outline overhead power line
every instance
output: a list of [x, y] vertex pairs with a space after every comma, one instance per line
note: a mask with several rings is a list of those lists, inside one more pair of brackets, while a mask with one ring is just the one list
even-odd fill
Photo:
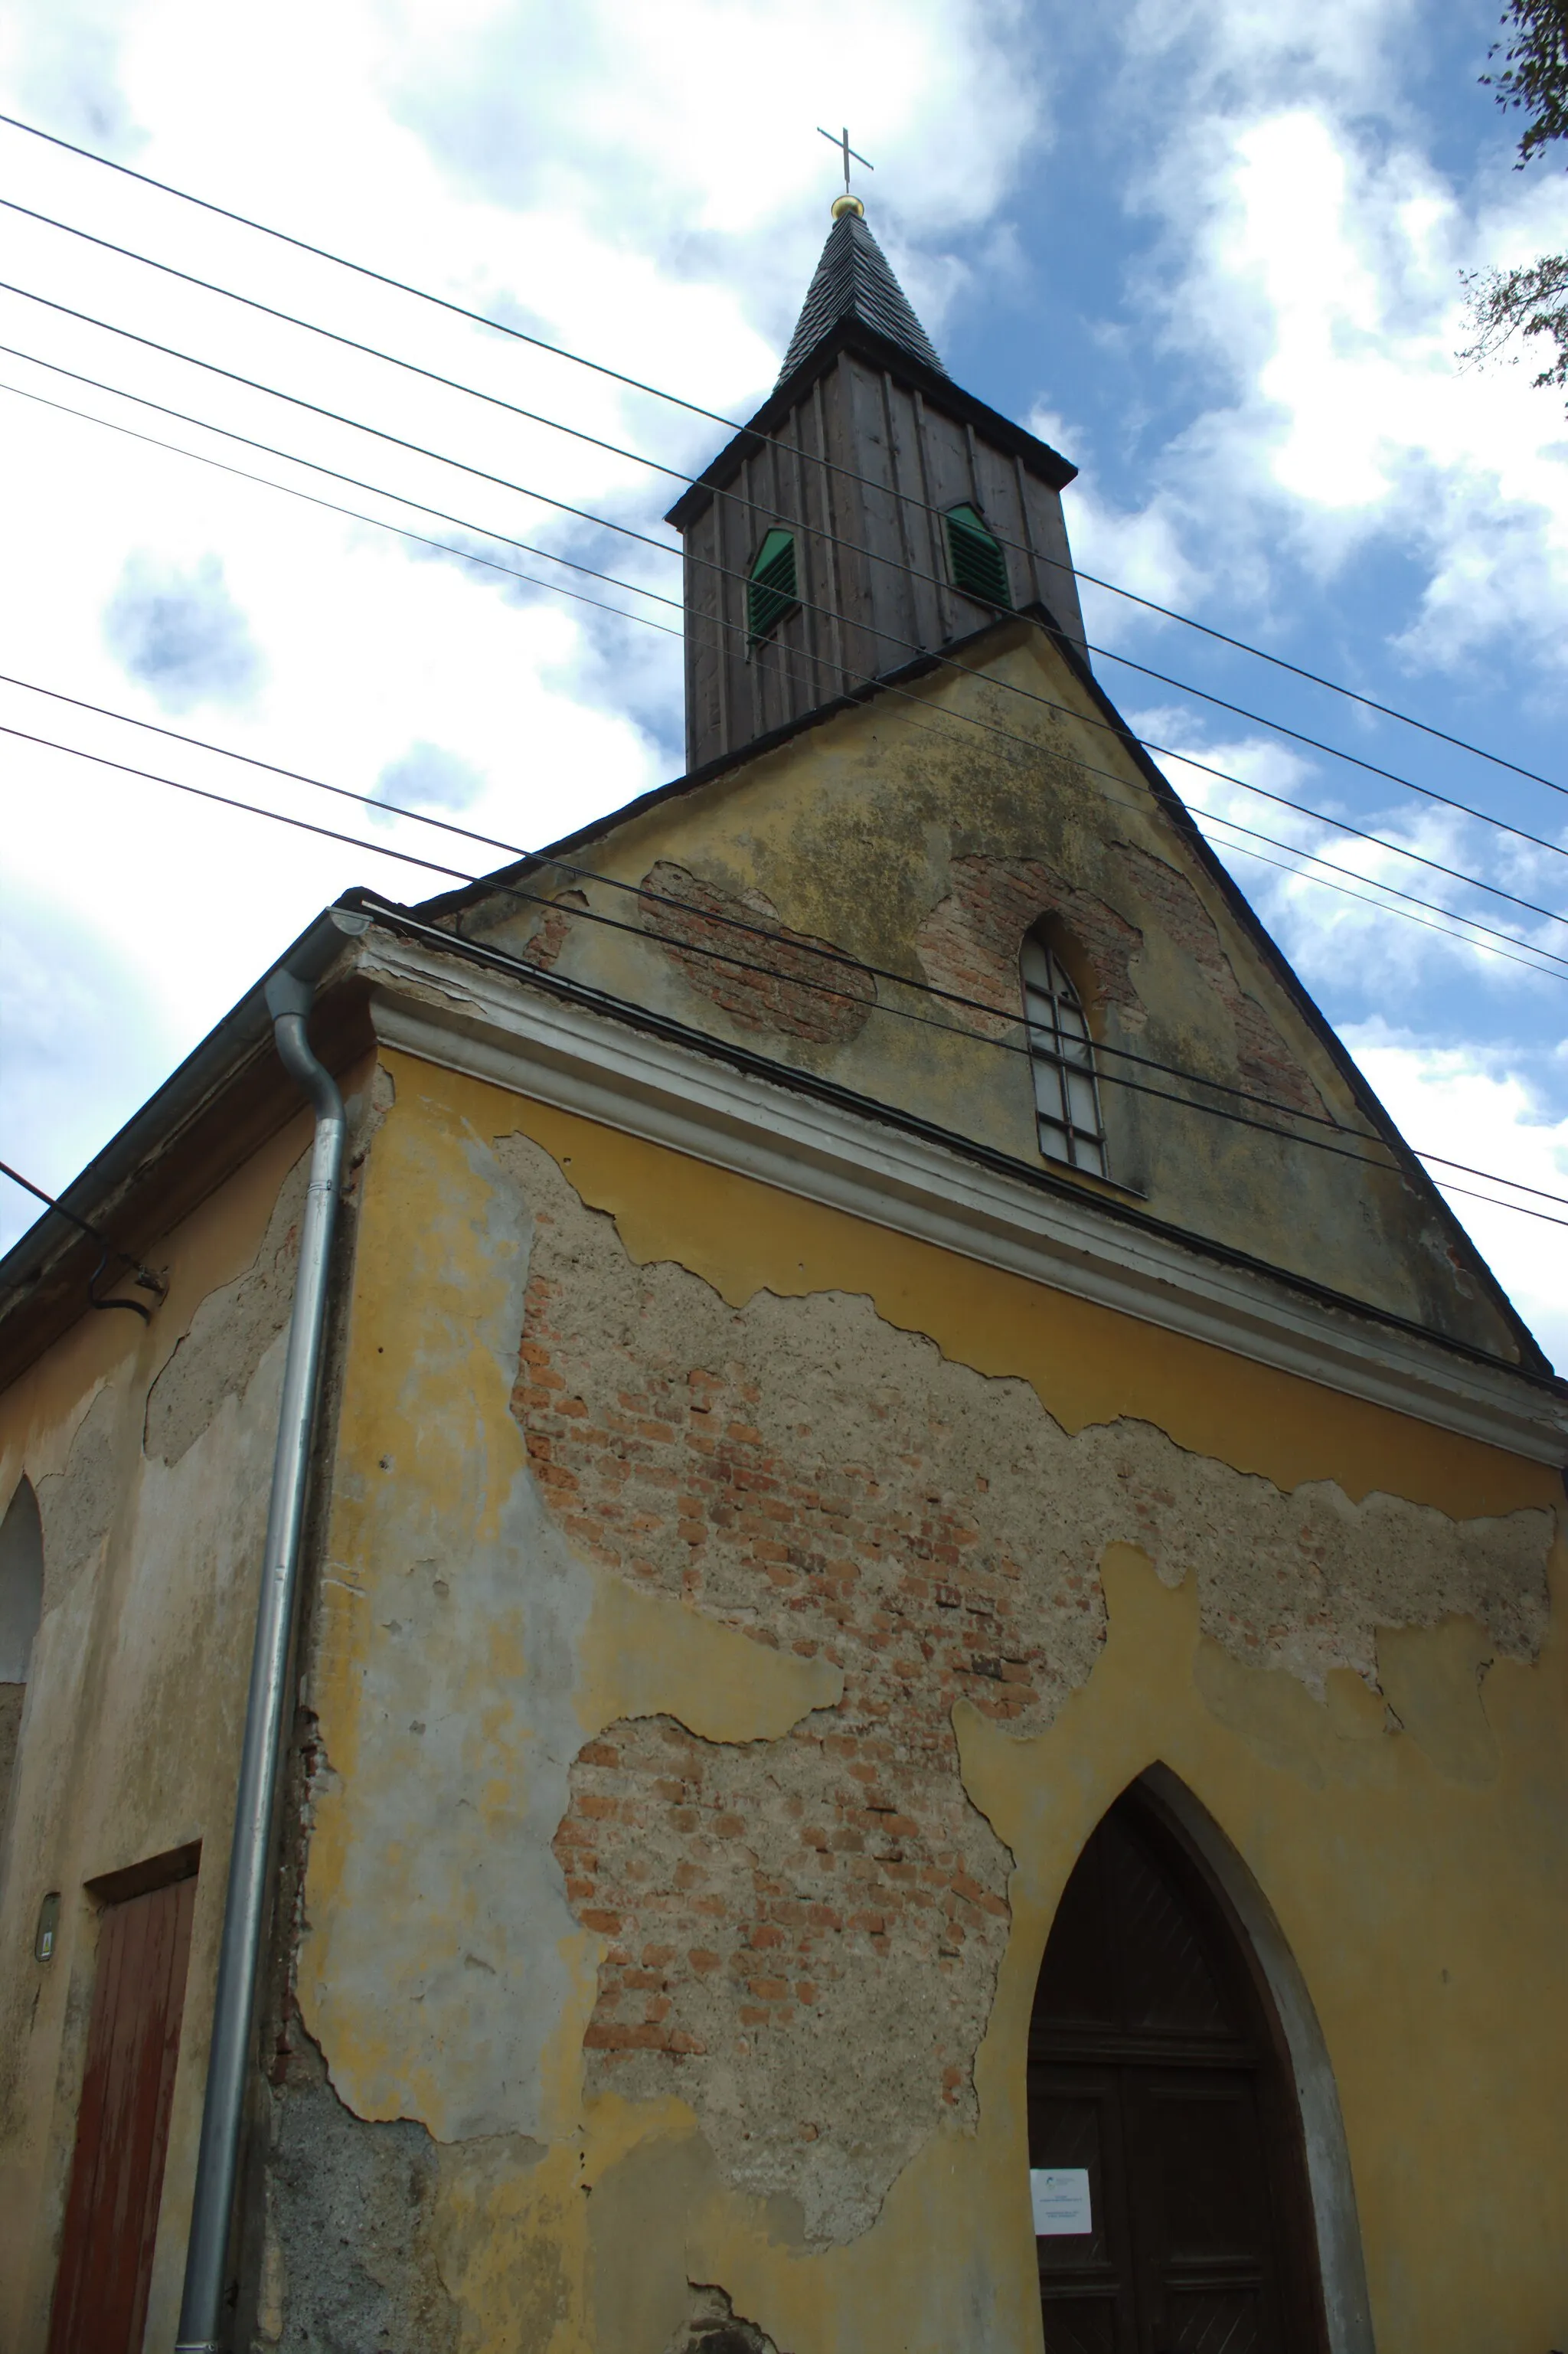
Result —
[[[402, 493], [379, 485], [183, 411], [1, 342], [0, 353], [238, 444], [363, 491], [567, 569], [683, 612], [683, 600], [605, 573], [556, 552], [455, 515]], [[0, 385], [0, 388], [41, 406], [357, 521], [368, 524], [490, 568], [510, 571], [468, 550], [406, 530], [382, 517], [364, 514], [302, 490], [225, 463], [207, 453], [194, 451], [16, 386]], [[685, 632], [596, 599], [581, 599], [606, 610], [681, 638]], [[562, 584], [536, 580], [534, 575], [513, 576], [571, 596]]]
[[[0, 112], [0, 123], [201, 210], [465, 321], [494, 332], [720, 426], [732, 435], [748, 433], [764, 446], [769, 439], [747, 424], [521, 329], [510, 322], [480, 312], [168, 183], [7, 113]], [[1567, 788], [1501, 755], [1120, 585], [1008, 540], [1002, 543], [1126, 600], [1451, 747], [1556, 792]], [[803, 451], [800, 454], [811, 465], [870, 487], [886, 489], [825, 457]], [[935, 515], [938, 511], [901, 493], [906, 503]]]
[[[190, 796], [238, 812], [249, 814], [321, 837], [344, 843], [468, 884], [481, 884], [493, 891], [540, 909], [564, 913], [574, 920], [588, 921], [613, 930], [629, 933], [641, 939], [677, 947], [683, 955], [693, 955], [736, 970], [754, 971], [766, 978], [866, 1007], [867, 1013], [880, 1011], [923, 1026], [940, 1030], [971, 1043], [1030, 1058], [1033, 1053], [1029, 1044], [990, 1036], [885, 1003], [874, 994], [868, 1001], [854, 991], [834, 988], [831, 982], [814, 981], [800, 975], [683, 939], [675, 940], [643, 925], [630, 923], [588, 907], [570, 907], [559, 900], [488, 877], [475, 877], [445, 864], [397, 850], [260, 805], [252, 803], [76, 747], [8, 726], [0, 726], [0, 734], [145, 780], [156, 782]], [[1346, 1159], [1388, 1174], [1401, 1175], [1397, 1162], [1380, 1161], [1322, 1138], [1282, 1129], [1224, 1106], [1202, 1103], [1151, 1087], [1145, 1082], [1102, 1069], [1098, 1075], [1101, 1080], [1186, 1109]], [[1477, 1170], [1407, 1146], [1417, 1160], [1429, 1161], [1439, 1166], [1458, 1168], [1487, 1182], [1536, 1193], [1538, 1197], [1561, 1202], [1568, 1207], [1568, 1197], [1547, 1193], [1542, 1189], [1516, 1186], [1513, 1181], [1494, 1172]], [[1483, 1195], [1468, 1195], [1494, 1205], [1555, 1224], [1568, 1224], [1524, 1205]], [[647, 894], [643, 886], [620, 885], [642, 896], [658, 898], [689, 917], [694, 912], [710, 921], [715, 919], [682, 902], [664, 899], [662, 895]], [[890, 973], [888, 977], [931, 996], [950, 994]], [[841, 951], [828, 951], [863, 973], [874, 970]], [[1467, 1189], [1454, 1186], [1449, 1181], [1434, 1180], [1448, 1191], [1467, 1193]], [[1199, 1074], [1180, 1074], [1202, 1086], [1213, 1085]], [[639, 1011], [630, 1000], [613, 999], [629, 1013]], [[1298, 1114], [1293, 1107], [1282, 1107], [1291, 1117], [1313, 1119], [1313, 1114]], [[1374, 1140], [1389, 1150], [1387, 1140], [1363, 1136], [1363, 1140]], [[1019, 1014], [1008, 1009], [1009, 1022], [1020, 1022]], [[1001, 1013], [1001, 1008], [986, 1007], [987, 1012]], [[1363, 1132], [1340, 1130], [1353, 1137]], [[558, 862], [547, 857], [545, 862], [553, 865]], [[369, 797], [348, 795], [362, 801]], [[727, 917], [715, 919], [728, 923]]]
[[[63, 415], [116, 432], [168, 453], [209, 466], [237, 479], [290, 496], [331, 514], [385, 531], [415, 544], [546, 590], [622, 620], [633, 621], [679, 640], [683, 638], [683, 630], [572, 589], [563, 582], [547, 580], [461, 546], [403, 527], [384, 517], [368, 514], [201, 453], [185, 450], [169, 442], [0, 380], [0, 390]], [[571, 561], [542, 549], [536, 552], [547, 560], [567, 565]], [[380, 493], [409, 504], [418, 504], [393, 492]], [[571, 568], [599, 578], [590, 567], [572, 565]], [[486, 530], [483, 535], [493, 539], [500, 535]], [[527, 543], [510, 543], [525, 548]]]
[[[16, 675], [0, 673], [0, 683], [332, 796], [415, 822], [489, 850], [502, 852], [520, 865], [530, 864], [689, 915], [689, 903], [587, 865], [550, 847], [532, 850], [465, 826], [454, 820], [392, 802], [207, 739]], [[824, 943], [800, 941], [792, 951], [928, 996], [963, 1010], [1012, 1022], [1019, 1018], [1015, 1010], [914, 978]], [[1343, 1123], [1106, 1042], [1097, 1042], [1097, 1054], [1110, 1055], [1346, 1133]], [[765, 941], [777, 941], [777, 930], [753, 919], [726, 914], [705, 917], [727, 929]]]
[[681, 546], [611, 521], [537, 489], [514, 482], [394, 433], [243, 374], [16, 284], [0, 280], [0, 292], [6, 292], [245, 388], [302, 409], [311, 414], [528, 498], [599, 528], [611, 530], [669, 557], [681, 557]]
[[[1330, 881], [1328, 875], [1351, 875], [1354, 870], [1341, 868], [1302, 846], [1282, 842], [1220, 813], [1204, 811], [1199, 813], [1211, 825], [1221, 825], [1231, 833], [1246, 835], [1250, 841], [1261, 841], [1287, 853], [1292, 860], [1308, 862], [1306, 865], [1272, 859], [1234, 841], [1219, 846], [1237, 850], [1300, 880], [1327, 888], [1389, 916], [1411, 922], [1460, 944], [1535, 971], [1548, 971], [1568, 960], [1554, 957], [1551, 951], [1517, 940], [1516, 935], [1500, 933], [1457, 910], [1446, 909], [1383, 883], [1372, 882], [1372, 888], [1387, 894], [1402, 904], [1391, 905], [1389, 897], [1374, 898], [1368, 892], [1351, 889], [1344, 883]], [[622, 620], [677, 636], [681, 634], [645, 616], [604, 604], [601, 600], [586, 598], [558, 583], [545, 581], [469, 549], [407, 530], [387, 519], [345, 507], [299, 489], [228, 464], [205, 453], [189, 451], [156, 437], [137, 433], [134, 429], [16, 387], [0, 384], [0, 389], [70, 417], [132, 439], [193, 462], [199, 463], [304, 503], [388, 532], [486, 569], [490, 569], [592, 606]], [[287, 462], [299, 464], [336, 478], [357, 482], [358, 478], [342, 476], [335, 471], [285, 451], [193, 418], [95, 379], [59, 367], [56, 363], [36, 360], [32, 355], [16, 352], [15, 347], [0, 345], [0, 350], [8, 350], [36, 365], [156, 410], [160, 414], [173, 415], [206, 431], [209, 431], [283, 458]], [[424, 512], [444, 516], [444, 511], [430, 509], [399, 493], [385, 490], [380, 486], [363, 483], [359, 486]], [[488, 527], [472, 525], [459, 518], [446, 516], [461, 528], [482, 531], [485, 536], [527, 549], [530, 544], [510, 539]], [[1101, 779], [1118, 783], [1124, 781], [1109, 770], [1091, 767], [1075, 756], [1060, 755]], [[465, 830], [452, 827], [448, 822], [433, 819], [421, 812], [402, 811], [416, 822], [439, 824], [448, 831], [461, 832]], [[592, 578], [631, 589], [635, 584], [618, 582], [614, 576], [600, 574], [589, 567], [570, 566]], [[1507, 939], [1529, 951], [1523, 956], [1516, 955], [1496, 943]], [[1141, 806], [1113, 794], [1105, 796], [1113, 805], [1132, 808]], [[536, 549], [531, 551], [556, 562], [570, 565], [570, 559], [556, 557], [549, 550]], [[1444, 913], [1452, 918], [1449, 924], [1428, 921], [1428, 917]], [[946, 735], [948, 731], [927, 725], [920, 731]], [[1319, 865], [1329, 869], [1329, 874], [1318, 874], [1308, 870]], [[1455, 931], [1450, 926], [1455, 923], [1471, 928], [1466, 931]], [[1411, 913], [1412, 908], [1426, 909], [1427, 915]], [[889, 688], [891, 694], [905, 694], [904, 689]], [[675, 599], [662, 599], [673, 607]], [[920, 722], [907, 721], [910, 726], [921, 726]], [[911, 702], [917, 698], [905, 695]]]
[[[654, 458], [322, 324], [2, 196], [0, 207], [40, 224], [389, 366], [690, 486], [701, 479]], [[1341, 762], [1554, 854], [1568, 857], [1563, 845], [1289, 725], [1086, 639], [1086, 651]], [[822, 524], [801, 523], [811, 537], [844, 553], [859, 556], [941, 591], [951, 587], [941, 576], [915, 563], [908, 556], [896, 559], [865, 546]], [[751, 512], [751, 498], [715, 484], [712, 496]], [[898, 488], [891, 493], [900, 504], [934, 515], [938, 512]], [[1546, 788], [1568, 799], [1568, 788], [1542, 779]], [[736, 581], [746, 577], [736, 567], [714, 567]], [[1007, 692], [1029, 694], [1015, 682], [997, 681]], [[181, 353], [187, 365], [207, 365]], [[90, 323], [120, 333], [106, 322]], [[916, 642], [898, 641], [914, 652]], [[1039, 551], [1023, 549], [1034, 561]]]
[[[1210, 826], [1218, 825], [1234, 834], [1245, 835], [1251, 841], [1266, 843], [1273, 848], [1287, 852], [1294, 859], [1306, 861], [1308, 867], [1321, 866], [1328, 871], [1325, 875], [1308, 872], [1306, 867], [1296, 865], [1281, 869], [1297, 875], [1301, 879], [1335, 890], [1341, 896], [1358, 899], [1367, 906], [1380, 908], [1382, 912], [1420, 924], [1422, 928], [1431, 930], [1487, 953], [1520, 965], [1529, 970], [1541, 970], [1563, 964], [1565, 960], [1544, 948], [1520, 940], [1516, 935], [1500, 931], [1457, 910], [1446, 908], [1401, 890], [1397, 886], [1361, 875], [1356, 870], [1339, 866], [1335, 862], [1323, 858], [1322, 854], [1298, 844], [1282, 842], [1274, 837], [1245, 825], [1240, 821], [1215, 811], [1201, 811], [1202, 815]], [[397, 503], [451, 523], [462, 529], [479, 531], [486, 537], [517, 547], [588, 577], [624, 589], [629, 593], [659, 602], [674, 610], [681, 610], [678, 601], [633, 582], [624, 581], [589, 567], [583, 566], [571, 559], [556, 556], [553, 552], [516, 539], [497, 531], [492, 526], [475, 525], [465, 519], [456, 517], [442, 510], [415, 500], [405, 493], [388, 490], [382, 486], [365, 482], [363, 479], [344, 473], [341, 470], [327, 467], [317, 461], [307, 459], [223, 427], [152, 400], [145, 396], [129, 392], [123, 388], [63, 367], [58, 363], [44, 360], [9, 345], [0, 345], [0, 348], [53, 373], [64, 376], [73, 382], [82, 383], [143, 408], [149, 408], [161, 415], [173, 417], [201, 430], [282, 459], [286, 462], [301, 466], [310, 471], [370, 492], [375, 495], [389, 498]], [[188, 460], [214, 467], [291, 496], [301, 498], [312, 504], [325, 507], [329, 510], [348, 515], [353, 519], [368, 523], [454, 556], [463, 560], [527, 580], [548, 590], [572, 596], [577, 593], [566, 589], [558, 584], [538, 580], [536, 576], [514, 573], [513, 567], [498, 565], [490, 559], [448, 543], [426, 539], [425, 535], [414, 534], [382, 518], [360, 514], [357, 511], [337, 507], [335, 503], [320, 500], [294, 486], [277, 483], [249, 473], [245, 470], [228, 467], [208, 455], [185, 450], [150, 436], [132, 434], [134, 438]], [[100, 425], [110, 430], [130, 435], [132, 429], [115, 424], [111, 420], [97, 418], [62, 404], [48, 402], [41, 395], [22, 392], [21, 397], [37, 401], [41, 405], [57, 408], [80, 420]], [[1057, 750], [1051, 756], [1063, 760], [1097, 779], [1118, 784], [1125, 784], [1126, 780], [1117, 772], [1086, 761], [1081, 756]], [[994, 724], [977, 720], [968, 714], [949, 713], [943, 716], [966, 724], [981, 726], [1011, 741], [1040, 755], [1042, 748], [1040, 745], [1012, 731], [996, 727]], [[885, 681], [877, 682], [868, 673], [860, 674], [863, 684], [879, 684], [881, 691], [909, 703], [923, 701], [908, 690]], [[1371, 898], [1365, 891], [1350, 890], [1343, 884], [1328, 881], [1328, 875], [1349, 876], [1361, 881], [1370, 883], [1372, 889], [1388, 895], [1383, 899]], [[1411, 908], [1425, 909], [1427, 916], [1446, 915], [1454, 922], [1469, 928], [1463, 933], [1452, 931], [1446, 924], [1427, 922], [1425, 916], [1409, 914]], [[613, 607], [602, 607], [607, 610], [619, 613], [622, 619], [652, 628], [663, 628], [645, 615], [624, 611]], [[738, 623], [725, 620], [720, 617], [705, 617], [712, 620], [716, 627], [722, 630], [733, 631], [740, 628]], [[1320, 815], [1307, 805], [1290, 802], [1285, 805], [1299, 810], [1303, 813], [1317, 820]], [[1511, 954], [1508, 949], [1491, 944], [1503, 941], [1511, 942], [1514, 948], [1525, 948], [1528, 954], [1521, 956]], [[948, 730], [927, 725], [921, 730], [948, 737]], [[1474, 882], [1476, 878], [1466, 877], [1459, 870], [1448, 870], [1457, 880]], [[1321, 817], [1320, 822], [1331, 824], [1341, 824], [1339, 821]], [[580, 598], [577, 600], [598, 605], [599, 600]], [[797, 684], [804, 684], [791, 672], [789, 675]], [[1279, 863], [1264, 857], [1262, 863], [1272, 864]], [[1129, 807], [1140, 806], [1133, 802], [1118, 803]], [[1230, 848], [1244, 848], [1242, 843], [1231, 843]], [[1371, 840], [1381, 843], [1382, 837], [1367, 836]], [[1248, 851], [1246, 854], [1261, 857], [1261, 854]], [[1107, 795], [1107, 800], [1118, 801], [1118, 796]], [[1341, 827], [1344, 831], [1356, 832], [1354, 828]], [[1389, 900], [1399, 901], [1400, 905], [1390, 905]], [[1243, 779], [1227, 779], [1240, 784]], [[1053, 705], [1057, 710], [1067, 706]], [[922, 725], [912, 720], [909, 725]], [[674, 631], [665, 631], [669, 634], [681, 634]], [[16, 387], [5, 389], [20, 390]], [[1382, 844], [1387, 848], [1394, 845]]]
[[[1464, 945], [1555, 980], [1564, 977], [1536, 960], [1537, 951], [1525, 956], [1512, 955], [1488, 940], [1473, 939], [1404, 907], [1395, 907], [1322, 875], [1308, 873], [1279, 857], [1272, 857], [1245, 843], [1207, 836], [1213, 846], [1223, 853], [1250, 858], [1298, 881], [1305, 881], [1335, 892], [1339, 896], [1356, 900], [1380, 913], [1408, 921]], [[1415, 902], [1417, 906], [1429, 907], [1436, 903]], [[1458, 915], [1455, 919], [1462, 922], [1470, 920]], [[1208, 812], [1200, 812], [1196, 823]], [[1298, 856], [1311, 856], [1306, 853], [1295, 853]], [[1349, 871], [1336, 868], [1336, 874]]]
[[[18, 676], [0, 673], [0, 685], [8, 685], [355, 803], [429, 826], [486, 849], [503, 852], [519, 864], [535, 864], [579, 882], [592, 882], [647, 904], [691, 916], [690, 903], [586, 865], [553, 850], [533, 851], [440, 817], [345, 787]], [[888, 982], [964, 1010], [1011, 1022], [1022, 1018], [1016, 1011], [902, 973], [822, 942], [792, 942], [792, 953], [836, 966], [853, 975]], [[1355, 1133], [1340, 1121], [1107, 1043], [1097, 1043], [1096, 1051], [1345, 1133]], [[777, 945], [779, 931], [754, 919], [704, 911], [704, 919], [742, 935]], [[555, 906], [558, 903], [529, 894], [532, 904]]]
[[[1554, 923], [1568, 928], [1568, 916], [1345, 820], [1146, 737], [1139, 737], [1122, 721], [1106, 719], [1009, 682], [996, 679], [938, 651], [895, 638], [915, 656], [927, 656], [933, 663], [1008, 691], [1043, 708], [1140, 747], [1152, 755], [1177, 759], [1191, 769], [1302, 814], [1316, 822]], [[7, 281], [0, 281], [1, 290], [241, 386], [554, 508], [577, 519], [671, 555], [678, 551], [638, 530], [386, 430], [243, 375]], [[959, 722], [1019, 743], [1037, 753], [1044, 748], [973, 713], [957, 712], [947, 715]], [[852, 618], [810, 599], [796, 599], [804, 609], [854, 627]], [[873, 674], [846, 670], [842, 673], [864, 684], [886, 685]], [[715, 566], [715, 569], [737, 579], [745, 578], [732, 567]], [[741, 625], [716, 618], [719, 628], [736, 629]], [[1076, 756], [1059, 754], [1091, 771]], [[830, 672], [843, 666], [823, 663]]]
[[100, 1295], [97, 1286], [111, 1258], [138, 1286], [160, 1302], [168, 1289], [164, 1279], [133, 1257], [119, 1249], [99, 1226], [83, 1218], [5, 1161], [0, 1161], [0, 1172], [100, 1246], [101, 1255], [88, 1282], [88, 1304], [99, 1310], [126, 1310], [150, 1323], [153, 1311], [140, 1301]]

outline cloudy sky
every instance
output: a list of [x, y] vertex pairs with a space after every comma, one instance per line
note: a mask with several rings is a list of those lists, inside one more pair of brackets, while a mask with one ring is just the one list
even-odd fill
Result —
[[[1463, 372], [1460, 271], [1568, 244], [1563, 157], [1514, 173], [1509, 128], [1478, 84], [1499, 0], [280, 0], [261, 16], [175, 0], [14, 0], [0, 30], [0, 107], [9, 113], [734, 417], [768, 388], [826, 228], [834, 164], [814, 126], [844, 122], [877, 169], [863, 185], [875, 228], [954, 376], [1076, 461], [1068, 519], [1086, 568], [1499, 755], [1514, 770], [1464, 753], [1100, 590], [1085, 598], [1102, 677], [1224, 843], [1234, 871], [1416, 1146], [1568, 1195], [1566, 804], [1519, 769], [1567, 781], [1568, 418], [1523, 367]], [[681, 769], [678, 569], [667, 554], [524, 495], [523, 484], [662, 542], [672, 479], [349, 352], [9, 210], [0, 302], [3, 673], [524, 845], [551, 838]], [[442, 882], [386, 854], [408, 851], [470, 872], [496, 860], [466, 843], [0, 683], [0, 724], [335, 825], [378, 848], [323, 842], [31, 744], [4, 738], [5, 857], [0, 865], [1, 1153], [50, 1190], [63, 1185], [319, 907], [353, 882], [413, 899]], [[712, 454], [716, 429], [687, 412], [384, 290], [0, 125], [0, 196], [690, 472]], [[1455, 1204], [1557, 1363], [1568, 1365], [1568, 1229], [1456, 1197]], [[1274, 721], [1542, 838], [1534, 844], [1279, 734]], [[1213, 769], [1383, 836], [1378, 848], [1207, 772]], [[45, 404], [51, 402], [264, 476], [247, 482]], [[613, 574], [644, 597], [563, 570], [514, 541]], [[382, 528], [389, 522], [488, 557], [490, 569]], [[5, 1187], [0, 1245], [31, 1223], [26, 1199]], [[211, 362], [204, 371], [90, 319]]]

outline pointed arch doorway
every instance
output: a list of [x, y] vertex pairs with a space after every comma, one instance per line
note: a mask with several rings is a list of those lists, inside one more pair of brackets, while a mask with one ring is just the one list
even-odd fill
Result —
[[1084, 1849], [1060, 1902], [1037, 1983], [1028, 2052], [1029, 2145], [1046, 2354], [1320, 2354], [1326, 2341], [1302, 2137], [1288, 2056], [1262, 1970], [1230, 1905], [1167, 1807], [1137, 1784], [1113, 1805]]

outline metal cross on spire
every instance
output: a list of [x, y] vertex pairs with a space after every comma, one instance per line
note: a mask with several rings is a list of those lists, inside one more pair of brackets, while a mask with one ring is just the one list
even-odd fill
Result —
[[852, 158], [869, 171], [876, 168], [850, 146], [847, 126], [835, 135], [818, 125], [819, 133], [842, 151], [845, 196], [851, 194], [851, 181], [850, 165]]

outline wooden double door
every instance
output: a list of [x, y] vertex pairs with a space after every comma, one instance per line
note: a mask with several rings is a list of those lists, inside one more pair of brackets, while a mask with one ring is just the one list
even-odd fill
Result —
[[[1032, 2020], [1028, 2081], [1030, 2164], [1072, 2195], [1036, 2241], [1046, 2354], [1316, 2354], [1323, 2344], [1298, 2122], [1279, 2037], [1251, 1960], [1223, 1904], [1175, 1830], [1153, 1804], [1129, 1794], [1110, 1811], [1086, 1846], [1064, 1894], [1044, 1962]], [[1087, 2215], [1071, 2208], [1087, 2191]]]

